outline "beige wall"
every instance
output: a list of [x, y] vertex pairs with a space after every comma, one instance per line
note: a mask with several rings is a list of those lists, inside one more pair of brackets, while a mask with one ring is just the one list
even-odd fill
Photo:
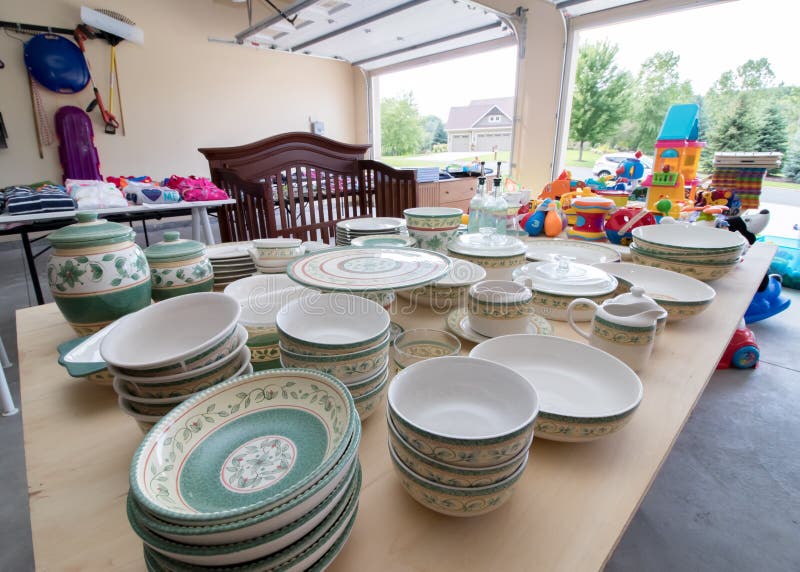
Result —
[[[324, 121], [326, 136], [346, 142], [364, 142], [364, 136], [355, 132], [364, 110], [363, 79], [347, 63], [209, 42], [209, 36], [230, 38], [247, 25], [244, 4], [207, 0], [110, 0], [88, 4], [114, 10], [134, 20], [145, 32], [145, 46], [124, 43], [117, 49], [127, 135], [105, 135], [99, 111], [91, 112], [103, 175], [142, 174], [163, 177], [173, 174], [208, 174], [207, 164], [197, 147], [242, 144], [286, 131], [308, 131], [310, 118]], [[0, 71], [0, 108], [9, 132], [9, 149], [0, 149], [0, 186], [44, 179], [61, 180], [61, 170], [57, 157], [57, 143], [45, 150], [45, 159], [38, 157], [29, 92], [20, 43], [0, 33], [0, 57], [7, 66]], [[85, 0], [2, 0], [2, 20], [71, 28], [79, 23], [79, 8]], [[108, 45], [96, 39], [88, 44], [90, 63], [94, 66], [97, 82], [105, 101], [108, 95]], [[44, 92], [44, 103], [51, 122], [54, 111], [64, 105], [86, 106], [92, 99], [89, 88], [77, 95], [60, 95]], [[266, 17], [267, 9], [257, 8], [256, 17]]]

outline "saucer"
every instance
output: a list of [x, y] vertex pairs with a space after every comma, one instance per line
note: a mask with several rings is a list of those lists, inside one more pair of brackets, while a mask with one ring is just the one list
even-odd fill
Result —
[[[479, 343], [492, 339], [472, 330], [470, 326], [468, 313], [466, 308], [458, 308], [449, 313], [447, 317], [447, 327], [454, 333], [461, 338], [475, 343]], [[553, 330], [552, 325], [544, 318], [538, 315], [534, 314], [531, 318], [526, 330], [526, 334], [553, 335]]]

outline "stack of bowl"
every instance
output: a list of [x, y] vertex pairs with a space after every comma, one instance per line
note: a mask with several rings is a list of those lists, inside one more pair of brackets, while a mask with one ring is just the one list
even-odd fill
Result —
[[403, 210], [410, 236], [416, 239], [419, 248], [441, 252], [446, 254], [448, 245], [457, 235], [463, 213], [462, 209], [449, 207], [416, 207]]
[[348, 294], [333, 293], [329, 294], [312, 294], [287, 303], [278, 312], [276, 319], [281, 364], [285, 367], [304, 368], [320, 371], [333, 376], [345, 384], [354, 398], [355, 406], [362, 421], [369, 417], [381, 401], [387, 385], [389, 370], [390, 318], [385, 309], [378, 304], [365, 298]]
[[206, 248], [214, 273], [214, 290], [221, 291], [232, 282], [256, 273], [256, 268], [247, 250], [252, 247], [252, 242], [239, 242], [235, 243], [224, 243]]
[[336, 246], [349, 246], [354, 238], [365, 236], [384, 235], [398, 235], [405, 232], [405, 221], [399, 218], [387, 217], [366, 217], [341, 221], [336, 224]]
[[143, 540], [149, 569], [174, 571], [236, 568], [240, 570], [295, 570], [322, 569], [336, 556], [347, 539], [356, 515], [362, 475], [357, 457], [361, 431], [352, 398], [340, 381], [317, 371], [276, 369], [235, 378], [206, 390], [173, 410], [146, 436], [133, 458], [127, 503], [128, 519], [135, 533]]
[[247, 345], [251, 353], [250, 361], [255, 371], [280, 367], [277, 329], [275, 323], [277, 313], [285, 304], [302, 296], [316, 292], [299, 285], [284, 274], [265, 275], [260, 274], [233, 282], [225, 288], [224, 293], [236, 299], [242, 308], [239, 322], [247, 331], [248, 336]]
[[263, 274], [270, 274], [285, 273], [288, 264], [305, 253], [305, 247], [300, 239], [288, 238], [272, 238], [268, 239], [257, 239], [253, 241], [254, 248], [248, 250], [256, 269]]
[[164, 300], [119, 320], [105, 337], [100, 346], [100, 353], [114, 379], [114, 387], [119, 395], [119, 403], [123, 411], [135, 419], [143, 431], [147, 430], [172, 409], [199, 391], [249, 371], [250, 351], [246, 346], [247, 334], [245, 329], [237, 324], [241, 309], [237, 302], [222, 293], [194, 293]]
[[522, 375], [505, 366], [485, 360], [465, 357], [441, 357], [418, 362], [400, 371], [391, 384], [388, 397], [389, 451], [396, 471], [404, 488], [410, 496], [427, 508], [451, 516], [477, 516], [497, 509], [509, 499], [527, 464], [539, 402], [536, 390]]
[[632, 258], [636, 263], [681, 273], [703, 281], [709, 281], [721, 278], [738, 265], [747, 242], [741, 234], [705, 226], [693, 226], [681, 224], [653, 225], [635, 228], [632, 232], [633, 240], [630, 246]]

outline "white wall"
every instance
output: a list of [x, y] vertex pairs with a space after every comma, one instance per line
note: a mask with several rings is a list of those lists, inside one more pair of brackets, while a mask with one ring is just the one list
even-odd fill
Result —
[[[363, 80], [347, 63], [209, 42], [207, 36], [230, 37], [247, 26], [245, 5], [218, 0], [109, 0], [94, 4], [126, 15], [145, 31], [144, 47], [124, 42], [117, 48], [127, 136], [105, 134], [99, 111], [91, 112], [103, 175], [148, 174], [155, 177], [208, 173], [207, 163], [196, 148], [243, 144], [286, 131], [309, 131], [309, 117], [325, 122], [325, 136], [349, 143], [364, 142], [365, 136], [356, 136], [356, 125], [364, 111]], [[0, 57], [7, 66], [0, 71], [0, 108], [9, 132], [9, 149], [0, 149], [0, 187], [45, 179], [60, 181], [62, 172], [57, 157], [57, 143], [46, 149], [43, 161], [38, 155], [29, 92], [21, 44], [0, 32]], [[0, 18], [11, 21], [71, 28], [79, 23], [79, 9], [85, 0], [3, 0]], [[109, 45], [96, 39], [88, 43], [89, 56], [104, 101], [108, 96], [108, 71]], [[60, 106], [73, 105], [83, 108], [93, 99], [89, 88], [77, 95], [43, 94], [49, 120]], [[257, 7], [254, 16], [263, 19], [269, 12]]]

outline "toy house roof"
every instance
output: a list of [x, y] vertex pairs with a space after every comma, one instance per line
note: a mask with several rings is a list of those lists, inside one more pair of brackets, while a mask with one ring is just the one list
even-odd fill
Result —
[[678, 104], [670, 107], [665, 118], [658, 136], [657, 140], [681, 140], [696, 141], [699, 136], [699, 106], [696, 104]]

